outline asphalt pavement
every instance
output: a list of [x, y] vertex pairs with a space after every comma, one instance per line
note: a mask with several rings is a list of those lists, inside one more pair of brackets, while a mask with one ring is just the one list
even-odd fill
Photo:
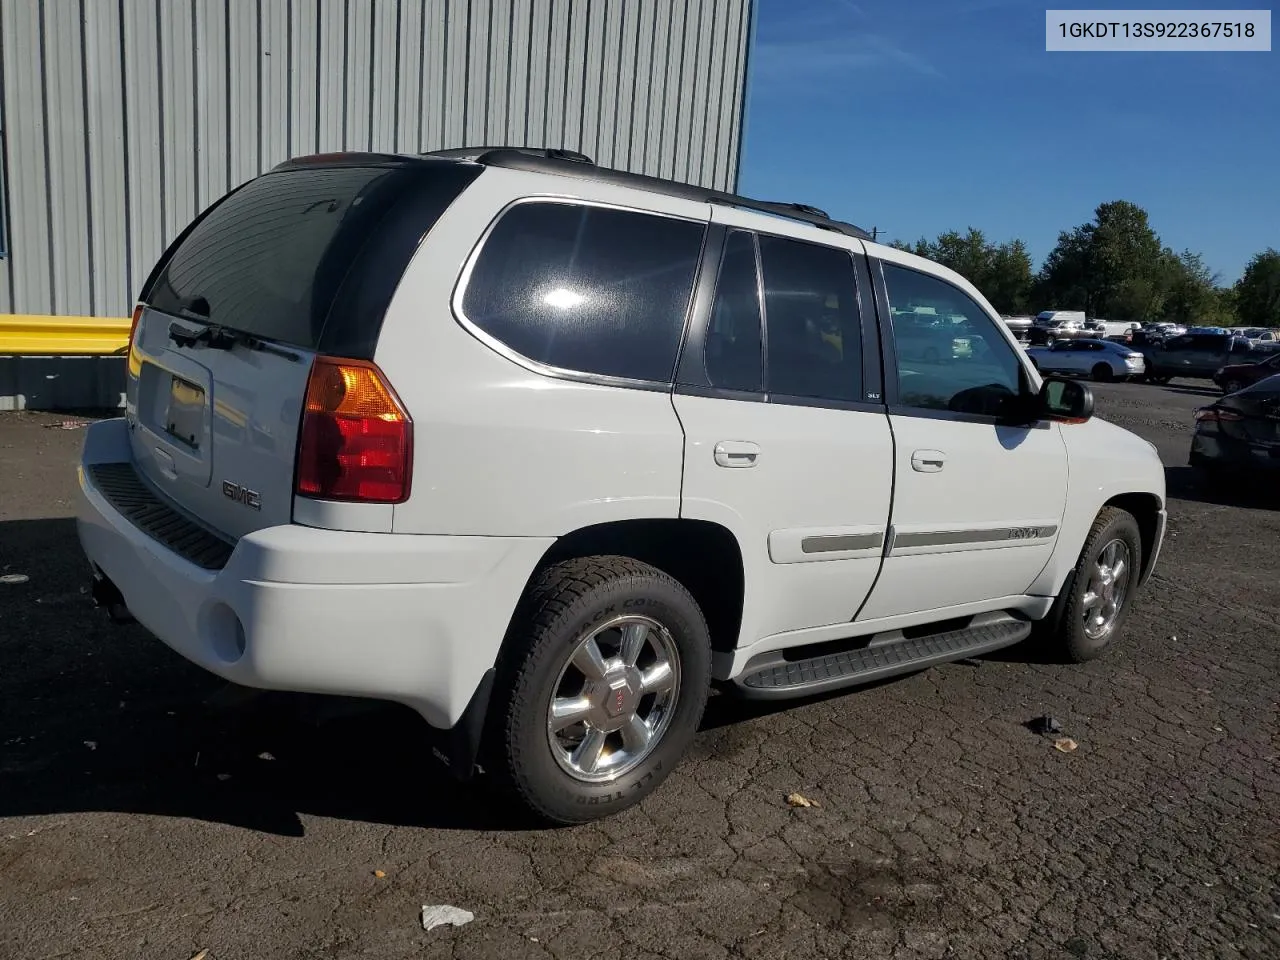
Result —
[[[420, 721], [406, 709], [274, 694], [247, 696], [185, 662], [136, 626], [117, 628], [91, 607], [72, 517], [77, 452], [84, 431], [58, 415], [0, 414], [0, 958], [173, 958], [433, 958], [993, 958], [1024, 959], [1280, 958], [1280, 511], [1273, 500], [1207, 495], [1184, 467], [1193, 409], [1213, 393], [1189, 380], [1167, 386], [1099, 385], [1097, 413], [1156, 442], [1169, 469], [1171, 527], [1158, 571], [1134, 609], [1120, 650], [1084, 667], [1046, 664], [1024, 648], [817, 700], [765, 707], [714, 695], [691, 756], [646, 803], [613, 820], [568, 830], [527, 829], [480, 784], [458, 787], [427, 753]], [[475, 914], [465, 926], [422, 930], [423, 904], [453, 905]], [[1066, 754], [1025, 724], [1048, 713], [1079, 746]], [[788, 806], [793, 791], [816, 805]]]

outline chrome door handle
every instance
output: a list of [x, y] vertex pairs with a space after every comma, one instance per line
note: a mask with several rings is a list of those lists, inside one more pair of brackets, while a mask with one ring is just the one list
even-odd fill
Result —
[[911, 457], [911, 464], [914, 471], [927, 473], [938, 472], [942, 470], [945, 464], [946, 456], [942, 451], [934, 450], [916, 450]]
[[717, 443], [714, 448], [714, 457], [717, 465], [729, 468], [743, 468], [756, 466], [761, 451], [757, 444], [745, 441], [722, 441]]

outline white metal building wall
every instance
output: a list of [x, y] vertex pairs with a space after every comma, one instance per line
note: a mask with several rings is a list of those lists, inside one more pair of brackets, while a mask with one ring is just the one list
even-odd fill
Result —
[[0, 0], [0, 134], [2, 138], [3, 252], [0, 262], [0, 313], [123, 316], [166, 242], [203, 208], [226, 191], [290, 156], [343, 149], [411, 152], [480, 144], [564, 147], [584, 152], [601, 164], [728, 190], [736, 185], [752, 0]]

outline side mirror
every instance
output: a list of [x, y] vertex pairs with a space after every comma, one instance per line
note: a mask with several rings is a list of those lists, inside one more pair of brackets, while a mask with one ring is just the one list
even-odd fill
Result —
[[1070, 423], [1082, 423], [1091, 418], [1094, 411], [1094, 398], [1091, 389], [1079, 381], [1053, 377], [1049, 377], [1044, 379], [1039, 395], [1040, 406], [1043, 416], [1056, 421]]

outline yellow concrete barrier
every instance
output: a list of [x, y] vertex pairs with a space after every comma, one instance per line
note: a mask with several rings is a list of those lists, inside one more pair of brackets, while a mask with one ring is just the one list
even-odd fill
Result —
[[104, 355], [122, 353], [127, 350], [131, 319], [67, 316], [23, 315], [0, 314], [0, 355]]

